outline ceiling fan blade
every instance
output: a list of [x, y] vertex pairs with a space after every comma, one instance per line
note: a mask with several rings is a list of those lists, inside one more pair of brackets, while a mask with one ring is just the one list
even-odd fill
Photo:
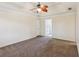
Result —
[[[32, 12], [33, 10], [37, 10], [38, 7], [40, 7], [40, 2], [37, 2], [36, 5], [34, 8], [30, 9]], [[36, 7], [36, 8], [35, 8]]]
[[33, 9], [29, 9], [32, 11], [38, 8], [31, 8]]

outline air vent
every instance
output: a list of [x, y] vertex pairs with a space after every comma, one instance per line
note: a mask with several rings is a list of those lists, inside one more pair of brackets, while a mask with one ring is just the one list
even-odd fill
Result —
[[68, 10], [72, 10], [72, 8], [68, 8]]

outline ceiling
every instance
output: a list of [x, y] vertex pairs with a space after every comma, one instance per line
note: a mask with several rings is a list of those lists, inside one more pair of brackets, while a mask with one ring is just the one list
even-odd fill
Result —
[[[76, 10], [76, 3], [72, 2], [56, 2], [52, 3], [53, 2], [49, 3], [45, 3], [49, 6], [48, 11], [47, 13], [42, 13], [41, 16], [48, 16], [57, 14], [62, 13], [69, 12], [73, 12]], [[70, 11], [68, 9], [68, 8], [72, 8], [72, 10]]]
[[[36, 2], [0, 2], [0, 13], [3, 12], [15, 12], [24, 13], [29, 14], [27, 13], [34, 14], [34, 12], [30, 11], [30, 9], [35, 8], [36, 4]], [[68, 8], [72, 8], [72, 11], [75, 11], [75, 8], [76, 2], [41, 2], [41, 4], [45, 4], [48, 5], [48, 11], [49, 12], [40, 14], [43, 16], [50, 15], [54, 14], [68, 11]], [[36, 14], [36, 13], [35, 12], [35, 14]]]

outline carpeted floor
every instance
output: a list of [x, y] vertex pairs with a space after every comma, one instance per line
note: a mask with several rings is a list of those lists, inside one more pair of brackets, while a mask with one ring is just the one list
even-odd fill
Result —
[[53, 39], [46, 37], [38, 37], [28, 40], [26, 40], [21, 42], [10, 45], [2, 48], [0, 48], [0, 56], [3, 57], [74, 57], [78, 56], [77, 48], [76, 44], [73, 43], [75, 42], [66, 41], [58, 39], [53, 38]]

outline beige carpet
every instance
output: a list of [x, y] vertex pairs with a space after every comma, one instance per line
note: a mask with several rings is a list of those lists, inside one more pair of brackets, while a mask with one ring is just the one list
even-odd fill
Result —
[[64, 57], [72, 57], [70, 56], [74, 57], [78, 56], [77, 50], [77, 46], [74, 44], [72, 43], [74, 42], [66, 41], [62, 40], [53, 38], [53, 39], [46, 37], [35, 37], [37, 38], [32, 38], [34, 39], [27, 40], [14, 44], [1, 48], [0, 49], [0, 56], [3, 57], [54, 57], [52, 56], [56, 57], [60, 56], [59, 57], [61, 56], [62, 57], [66, 56]]

